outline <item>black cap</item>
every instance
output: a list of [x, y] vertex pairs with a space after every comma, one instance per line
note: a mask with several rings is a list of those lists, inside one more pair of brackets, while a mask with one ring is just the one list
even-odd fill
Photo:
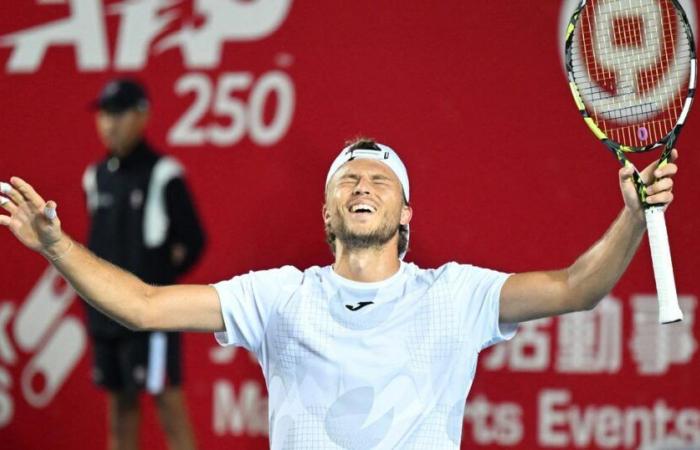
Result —
[[132, 79], [123, 78], [111, 80], [102, 89], [97, 99], [90, 104], [92, 108], [111, 113], [121, 113], [133, 108], [143, 110], [148, 109], [148, 97], [144, 87], [139, 83]]

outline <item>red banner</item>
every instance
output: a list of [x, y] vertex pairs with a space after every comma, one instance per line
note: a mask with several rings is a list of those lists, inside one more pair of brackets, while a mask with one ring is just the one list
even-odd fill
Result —
[[[426, 268], [452, 260], [513, 272], [565, 267], [600, 237], [623, 206], [617, 185], [617, 163], [584, 125], [572, 100], [562, 67], [563, 31], [576, 1], [442, 2], [243, 0], [175, 1], [5, 0], [0, 18], [0, 96], [3, 100], [1, 180], [20, 174], [58, 203], [64, 228], [79, 241], [86, 237], [87, 217], [80, 181], [85, 166], [103, 156], [88, 103], [111, 76], [136, 75], [148, 86], [153, 105], [148, 139], [183, 162], [209, 239], [206, 254], [185, 282], [211, 283], [251, 270], [291, 264], [301, 267], [331, 262], [320, 215], [326, 170], [346, 139], [370, 135], [398, 150], [407, 165], [412, 184], [411, 250], [406, 258]], [[517, 338], [483, 353], [464, 419], [463, 448], [700, 448], [699, 327], [696, 322], [700, 284], [698, 269], [700, 214], [695, 210], [700, 187], [691, 177], [700, 166], [700, 113], [691, 112], [678, 145], [680, 154], [675, 200], [666, 214], [684, 322], [663, 327], [656, 324], [656, 296], [649, 252], [645, 242], [615, 290], [595, 310], [522, 324]], [[3, 260], [0, 281], [0, 440], [6, 449], [101, 448], [106, 444], [106, 399], [90, 380], [90, 350], [80, 301], [43, 258], [22, 248], [5, 229], [0, 235]], [[243, 349], [219, 348], [211, 335], [187, 334], [185, 341], [185, 390], [200, 448], [267, 448], [267, 391], [257, 363]], [[149, 400], [145, 401], [144, 449], [166, 448]], [[696, 2], [682, 2], [696, 28]]]

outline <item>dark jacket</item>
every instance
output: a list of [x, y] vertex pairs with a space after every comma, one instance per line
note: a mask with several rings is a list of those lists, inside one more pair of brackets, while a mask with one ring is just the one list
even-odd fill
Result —
[[[204, 234], [196, 213], [192, 200], [183, 178], [183, 167], [173, 158], [158, 154], [144, 140], [123, 160], [110, 156], [86, 169], [83, 182], [89, 212], [92, 220], [89, 232], [88, 246], [96, 255], [134, 274], [147, 283], [162, 285], [172, 284], [198, 260], [204, 247]], [[128, 330], [88, 305], [88, 328], [93, 335], [108, 337], [127, 334]], [[181, 264], [173, 265], [170, 248], [177, 243], [184, 245], [187, 250], [185, 259]]]

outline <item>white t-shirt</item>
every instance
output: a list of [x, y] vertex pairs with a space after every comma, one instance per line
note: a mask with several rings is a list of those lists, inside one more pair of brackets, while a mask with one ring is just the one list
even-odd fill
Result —
[[255, 353], [262, 367], [269, 393], [270, 440], [272, 449], [454, 449], [459, 447], [465, 401], [474, 377], [478, 354], [482, 349], [515, 335], [516, 325], [499, 325], [499, 294], [508, 274], [451, 262], [436, 269], [423, 270], [413, 264], [402, 262], [400, 270], [389, 279], [375, 283], [361, 283], [342, 278], [329, 267], [311, 267], [303, 272], [291, 266], [248, 273], [214, 285], [219, 295], [226, 331], [215, 334], [219, 344], [241, 346]]

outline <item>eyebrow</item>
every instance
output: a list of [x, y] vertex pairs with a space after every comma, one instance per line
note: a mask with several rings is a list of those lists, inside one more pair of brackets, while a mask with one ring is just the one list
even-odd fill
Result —
[[[347, 172], [340, 177], [340, 179], [353, 179], [355, 180], [360, 178], [360, 174], [352, 172]], [[384, 174], [370, 174], [369, 177], [372, 180], [389, 180], [392, 179], [388, 176]]]

